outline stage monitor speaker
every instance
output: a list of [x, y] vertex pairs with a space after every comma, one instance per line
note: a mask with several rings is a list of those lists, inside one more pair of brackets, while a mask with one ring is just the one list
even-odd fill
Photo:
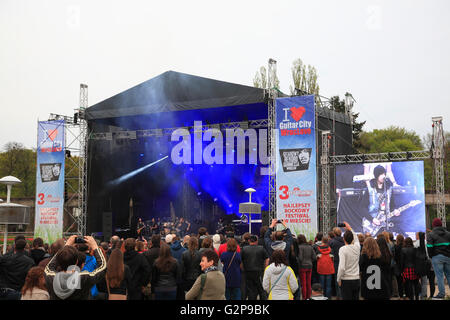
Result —
[[112, 212], [103, 212], [102, 222], [103, 228], [102, 227], [103, 239], [105, 241], [109, 241], [113, 234], [112, 225]]
[[262, 226], [268, 226], [270, 225], [270, 221], [269, 212], [267, 211], [262, 211], [261, 214], [262, 222]]

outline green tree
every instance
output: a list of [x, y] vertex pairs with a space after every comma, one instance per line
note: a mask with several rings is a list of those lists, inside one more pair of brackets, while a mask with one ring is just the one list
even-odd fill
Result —
[[[25, 148], [22, 143], [14, 142], [9, 142], [3, 148], [4, 152], [0, 154], [0, 173], [1, 177], [10, 175], [18, 178], [23, 182], [19, 184], [12, 189], [12, 197], [30, 197], [34, 196], [36, 181], [36, 154], [35, 150]], [[0, 195], [4, 197], [6, 194], [6, 187], [1, 189]]]
[[[253, 83], [254, 87], [265, 89], [268, 89], [268, 76], [267, 69], [263, 66], [261, 66], [259, 70], [260, 71], [257, 71], [253, 80]], [[280, 83], [278, 78], [276, 74], [275, 76], [275, 81], [274, 79], [275, 88], [279, 89], [280, 88], [279, 83]]]
[[360, 135], [361, 147], [357, 150], [361, 153], [380, 153], [391, 152], [410, 151], [423, 150], [423, 145], [421, 139], [414, 131], [410, 131], [396, 126], [391, 126], [385, 129], [376, 129], [371, 132], [362, 132]]
[[[363, 131], [363, 126], [365, 125], [366, 121], [358, 122], [357, 120], [359, 116], [359, 113], [352, 112], [352, 128], [353, 144], [353, 148], [354, 150], [358, 150], [362, 147], [361, 140], [360, 136]], [[345, 99], [341, 100], [338, 96], [332, 96], [329, 101], [331, 106], [331, 109], [337, 112], [344, 113], [345, 111]]]
[[318, 76], [316, 68], [310, 65], [306, 66], [300, 58], [299, 58], [294, 61], [291, 69], [292, 77], [293, 82], [294, 86], [290, 85], [290, 89], [291, 95], [297, 95], [297, 90], [295, 89], [300, 89], [301, 94], [310, 94], [319, 95], [319, 85], [317, 80]]

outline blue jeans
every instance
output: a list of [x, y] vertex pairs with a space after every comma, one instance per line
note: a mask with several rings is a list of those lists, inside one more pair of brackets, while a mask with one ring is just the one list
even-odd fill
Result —
[[437, 280], [438, 288], [439, 291], [438, 296], [443, 298], [445, 297], [445, 293], [444, 274], [447, 279], [447, 281], [450, 285], [450, 257], [447, 257], [441, 254], [432, 257], [432, 263], [435, 275]]
[[321, 284], [324, 295], [330, 299], [331, 299], [331, 286], [332, 276], [334, 275], [323, 275], [319, 274], [319, 276], [320, 284]]
[[177, 294], [177, 290], [173, 290], [171, 291], [167, 291], [155, 292], [155, 300], [176, 300]]
[[238, 286], [238, 288], [235, 288], [227, 287], [225, 292], [226, 300], [241, 300], [241, 290]]

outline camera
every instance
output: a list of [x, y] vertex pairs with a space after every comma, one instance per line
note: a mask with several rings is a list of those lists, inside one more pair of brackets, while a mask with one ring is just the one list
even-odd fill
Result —
[[347, 226], [343, 223], [340, 223], [339, 222], [338, 227], [344, 227]]
[[81, 244], [86, 243], [86, 242], [82, 236], [81, 237], [79, 236], [78, 235], [75, 239], [75, 243], [77, 244]]

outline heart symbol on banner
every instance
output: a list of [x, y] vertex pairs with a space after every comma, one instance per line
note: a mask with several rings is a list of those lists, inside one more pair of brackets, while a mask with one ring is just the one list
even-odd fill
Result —
[[305, 112], [305, 108], [303, 107], [294, 107], [290, 108], [291, 113], [291, 117], [296, 121], [298, 122], [301, 119]]
[[49, 137], [53, 142], [56, 137], [58, 133], [58, 130], [56, 129], [52, 130], [47, 130], [47, 133]]

